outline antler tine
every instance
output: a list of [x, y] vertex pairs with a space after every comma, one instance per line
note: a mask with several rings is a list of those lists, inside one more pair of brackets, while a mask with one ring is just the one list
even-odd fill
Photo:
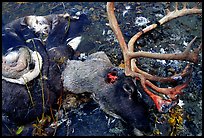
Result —
[[185, 51], [181, 53], [165, 54], [157, 53], [143, 52], [145, 51], [133, 52], [129, 53], [129, 57], [130, 55], [131, 59], [134, 58], [143, 57], [148, 58], [168, 60], [174, 60], [189, 61], [195, 63], [197, 63], [197, 59], [194, 57], [197, 57], [199, 51], [190, 52], [190, 48], [193, 42], [195, 41], [196, 37], [188, 44], [188, 45]]
[[178, 17], [179, 17], [191, 14], [201, 14], [202, 13], [202, 9], [198, 9], [197, 7], [195, 8], [196, 7], [189, 9], [185, 8], [184, 10], [184, 8], [180, 10], [176, 10], [171, 12], [167, 15], [163, 17], [163, 18], [159, 20], [160, 25], [161, 25], [169, 21]]
[[183, 2], [183, 9], [187, 9], [186, 8], [187, 3], [185, 2]]
[[197, 49], [200, 50], [202, 50], [202, 41], [201, 43]]
[[[193, 8], [191, 9], [184, 9], [183, 7], [183, 9], [175, 11], [169, 12], [169, 13], [157, 22], [161, 23], [159, 24], [162, 25], [167, 22], [176, 18], [187, 15], [192, 14], [200, 14], [202, 13], [202, 9]], [[150, 25], [145, 28], [144, 29], [133, 36], [128, 43], [128, 48], [130, 51], [134, 51], [134, 44], [141, 36], [141, 35], [154, 29], [158, 26], [157, 24], [153, 24], [151, 25]]]
[[148, 80], [146, 80], [145, 84], [146, 82], [146, 86], [147, 85], [153, 89], [158, 93], [161, 93], [166, 95], [171, 99], [175, 100], [177, 97], [177, 95], [182, 94], [181, 90], [188, 86], [189, 83], [191, 79], [191, 77], [189, 77], [189, 79], [184, 83], [180, 85], [178, 85], [172, 88], [162, 88], [158, 87], [152, 83]]
[[166, 2], [167, 5], [165, 11], [166, 11], [166, 15], [168, 15], [170, 12], [169, 8], [170, 10], [170, 2]]
[[162, 98], [162, 97], [159, 96], [153, 93], [147, 88], [146, 83], [150, 81], [146, 80], [144, 76], [140, 75], [137, 76], [141, 79], [140, 80], [141, 84], [144, 90], [150, 97], [154, 102], [156, 107], [159, 112], [166, 112], [177, 103], [174, 101], [171, 100], [173, 99], [167, 99], [167, 100]]
[[175, 11], [178, 11], [178, 2], [175, 2]]
[[192, 9], [197, 9], [198, 7], [199, 2], [198, 1]]
[[[179, 54], [181, 55], [175, 54], [171, 55], [167, 54], [160, 54], [156, 53], [142, 52], [141, 51], [139, 52], [129, 53], [131, 57], [135, 57], [131, 61], [131, 67], [132, 71], [139, 73], [145, 76], [145, 78], [148, 78], [149, 80], [161, 82], [174, 82], [178, 80], [175, 78], [182, 78], [186, 76], [191, 73], [190, 66], [190, 64], [187, 64], [185, 68], [181, 73], [173, 75], [174, 76], [168, 77], [161, 77], [153, 75], [150, 74], [138, 68], [136, 64], [136, 60], [135, 58], [140, 57], [143, 57], [143, 53], [146, 58], [149, 57], [158, 59], [160, 58], [164, 59], [165, 58], [161, 56], [167, 56], [166, 59], [167, 60], [174, 58], [176, 58], [176, 60], [185, 60], [196, 63], [198, 62], [198, 56], [199, 52], [202, 47], [202, 42], [199, 47], [193, 50], [195, 51], [191, 52], [190, 53], [190, 48], [197, 37], [195, 37], [187, 46], [184, 52], [180, 53]], [[156, 58], [155, 55], [156, 54], [161, 57]], [[151, 57], [152, 56], [154, 57]]]
[[177, 81], [177, 79], [186, 77], [187, 76], [191, 73], [191, 69], [190, 64], [187, 64], [186, 66], [181, 73], [173, 75], [174, 76], [166, 77], [161, 77], [153, 75], [150, 74], [142, 70], [137, 67], [135, 62], [133, 61], [132, 60], [131, 65], [133, 71], [143, 75], [145, 78], [148, 78], [148, 80], [161, 82], [165, 83], [163, 82], [173, 82]]

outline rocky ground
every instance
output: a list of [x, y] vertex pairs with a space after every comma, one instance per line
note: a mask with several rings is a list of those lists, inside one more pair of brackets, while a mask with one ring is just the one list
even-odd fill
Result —
[[[86, 28], [80, 45], [78, 51], [87, 55], [99, 51], [103, 51], [107, 54], [114, 65], [119, 66], [122, 62], [122, 53], [117, 41], [112, 31], [108, 25], [105, 2], [97, 3], [93, 2], [73, 2], [69, 3], [65, 2], [55, 2], [51, 3], [43, 2], [39, 3], [17, 2], [3, 2], [2, 9], [2, 25], [21, 17], [29, 15], [46, 15], [56, 13], [56, 14], [68, 12], [69, 13], [81, 12], [86, 13], [91, 21], [91, 25]], [[180, 98], [184, 104], [182, 108], [178, 106], [171, 110], [171, 113], [165, 114], [160, 114], [153, 111], [155, 126], [154, 130], [151, 135], [168, 135], [191, 136], [198, 136], [202, 135], [202, 53], [200, 52], [199, 57], [199, 61], [197, 65], [192, 65], [193, 69], [192, 80], [184, 91], [184, 94]], [[76, 103], [76, 97], [71, 107], [75, 106], [77, 108], [67, 108], [71, 102], [65, 103], [70, 100], [69, 96], [63, 105], [65, 110], [60, 110], [63, 115], [61, 116], [62, 122], [55, 133], [55, 135], [114, 135], [118, 136], [125, 135], [133, 135], [128, 125], [118, 119], [109, 116], [104, 113], [93, 100], [82, 100], [82, 102]], [[151, 52], [170, 53], [183, 51], [187, 44], [196, 36], [198, 36], [193, 46], [194, 48], [199, 45], [202, 40], [202, 15], [190, 15], [172, 21], [144, 36], [136, 42], [137, 50], [141, 50]], [[136, 33], [147, 25], [154, 23], [163, 17], [165, 14], [166, 3], [130, 2], [125, 3], [115, 3], [115, 13], [121, 29], [124, 35], [126, 42]], [[139, 58], [139, 66], [144, 70], [160, 76], [169, 76], [182, 70], [185, 66], [187, 62], [154, 60], [153, 59]], [[135, 21], [139, 17], [144, 17], [148, 23], [141, 26]], [[186, 7], [191, 7], [196, 3], [188, 3]], [[174, 5], [170, 3], [170, 8], [172, 9]], [[167, 84], [157, 84], [165, 87]], [[202, 3], [200, 3], [198, 7], [201, 7]], [[75, 98], [71, 98], [72, 101]]]

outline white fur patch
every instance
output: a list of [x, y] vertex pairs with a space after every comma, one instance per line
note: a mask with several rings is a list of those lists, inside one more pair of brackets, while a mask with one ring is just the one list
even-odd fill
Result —
[[35, 32], [35, 33], [39, 33], [48, 34], [50, 30], [50, 26], [49, 23], [45, 17], [41, 16], [27, 16], [27, 21], [26, 21], [29, 28], [33, 29]]
[[17, 51], [13, 51], [11, 52], [3, 58], [5, 59], [7, 63], [10, 63], [16, 61], [18, 59], [19, 55]]
[[[81, 38], [81, 36], [77, 37], [76, 37], [67, 43], [67, 45], [70, 45], [75, 51], [77, 49], [81, 41], [82, 36]], [[68, 38], [67, 41], [69, 40]]]

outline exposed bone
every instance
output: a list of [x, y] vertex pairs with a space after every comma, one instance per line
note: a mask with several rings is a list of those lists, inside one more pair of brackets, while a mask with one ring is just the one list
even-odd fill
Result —
[[40, 54], [36, 51], [35, 51], [31, 53], [31, 57], [35, 64], [35, 65], [34, 69], [30, 70], [29, 71], [18, 78], [16, 79], [6, 77], [2, 75], [2, 79], [3, 79], [9, 82], [16, 83], [24, 85], [28, 82], [32, 80], [38, 76], [41, 70], [42, 66], [42, 58]]
[[29, 68], [29, 66], [28, 66], [31, 61], [30, 49], [29, 51], [29, 49], [25, 47], [21, 47], [20, 49], [19, 47], [19, 51], [13, 51], [9, 52], [6, 56], [2, 56], [2, 76], [10, 78], [14, 78], [14, 79], [18, 78], [24, 74], [28, 72]]
[[178, 11], [178, 2], [175, 2], [175, 11]]
[[188, 3], [184, 2], [183, 5], [183, 9], [186, 9], [186, 4]]

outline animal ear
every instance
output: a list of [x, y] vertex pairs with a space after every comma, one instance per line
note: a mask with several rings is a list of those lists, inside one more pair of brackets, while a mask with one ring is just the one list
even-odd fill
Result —
[[43, 16], [47, 22], [50, 27], [51, 25], [51, 21], [49, 17], [47, 16]]
[[135, 83], [133, 79], [132, 81], [124, 81], [123, 85], [122, 83], [122, 88], [124, 92], [125, 92], [129, 95], [129, 99], [132, 100], [137, 101], [137, 102], [142, 100], [142, 94], [138, 91], [137, 87], [136, 82]]
[[25, 16], [21, 22], [20, 24], [23, 25], [27, 26], [28, 25], [28, 21], [29, 17], [27, 16]]

